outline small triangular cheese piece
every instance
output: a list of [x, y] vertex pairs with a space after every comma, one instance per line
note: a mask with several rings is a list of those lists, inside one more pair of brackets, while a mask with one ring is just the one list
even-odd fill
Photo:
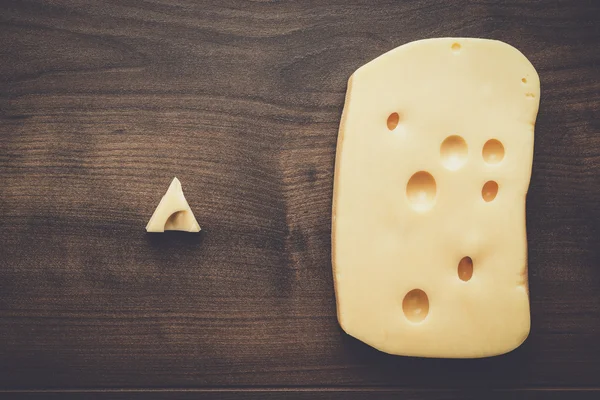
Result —
[[180, 181], [175, 177], [171, 183], [167, 191], [161, 200], [146, 227], [146, 232], [163, 232], [169, 230], [192, 232], [199, 232], [201, 229], [183, 193]]

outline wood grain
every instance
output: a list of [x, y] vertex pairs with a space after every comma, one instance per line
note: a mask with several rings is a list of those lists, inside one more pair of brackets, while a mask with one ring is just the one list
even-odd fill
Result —
[[388, 388], [372, 389], [361, 389], [351, 388], [347, 389], [335, 388], [307, 389], [292, 388], [264, 390], [265, 389], [244, 389], [148, 390], [90, 390], [73, 392], [55, 391], [10, 392], [11, 398], [23, 400], [36, 400], [43, 399], [70, 400], [82, 398], [83, 395], [86, 400], [103, 400], [107, 399], [118, 400], [129, 399], [136, 400], [143, 399], [162, 400], [169, 399], [190, 400], [199, 398], [206, 399], [230, 400], [243, 398], [249, 400], [315, 400], [328, 399], [359, 400], [367, 398], [374, 398], [384, 400], [403, 399], [460, 400], [478, 400], [482, 399], [503, 400], [508, 398], [516, 400], [556, 400], [560, 399], [597, 400], [598, 391], [593, 389], [509, 390], [424, 390]]
[[[600, 3], [594, 1], [295, 1], [44, 1], [1, 0], [0, 15], [0, 388], [5, 392], [36, 389], [43, 392], [11, 392], [14, 397], [71, 396], [118, 398], [118, 393], [84, 390], [137, 388], [142, 398], [363, 398], [368, 396], [443, 399], [468, 398], [472, 390], [499, 389], [518, 398], [593, 398], [600, 385]], [[330, 262], [330, 213], [336, 136], [348, 77], [355, 69], [384, 52], [412, 40], [443, 36], [487, 37], [503, 40], [519, 48], [537, 68], [543, 88], [537, 125], [533, 174], [527, 204], [532, 331], [525, 345], [508, 355], [482, 360], [432, 360], [386, 356], [345, 335], [337, 325]], [[147, 235], [143, 227], [173, 176], [177, 176], [203, 230], [202, 235]], [[167, 391], [143, 393], [152, 387]], [[184, 394], [175, 389], [201, 390]], [[268, 388], [288, 388], [283, 394]]]

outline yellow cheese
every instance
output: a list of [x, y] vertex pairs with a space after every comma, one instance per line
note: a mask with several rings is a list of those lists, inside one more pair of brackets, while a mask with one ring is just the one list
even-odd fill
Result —
[[158, 205], [146, 227], [147, 232], [163, 232], [166, 230], [173, 230], [191, 232], [199, 232], [201, 228], [197, 222], [191, 209], [183, 193], [180, 181], [175, 177]]
[[413, 42], [392, 50], [358, 69], [350, 78], [339, 132], [336, 162], [332, 222], [332, 258], [339, 324], [347, 333], [384, 352], [400, 355], [430, 357], [471, 358], [502, 354], [520, 346], [530, 331], [525, 214], [525, 204], [532, 166], [535, 121], [539, 103], [539, 78], [533, 66], [518, 50], [500, 41], [465, 38], [442, 38]]

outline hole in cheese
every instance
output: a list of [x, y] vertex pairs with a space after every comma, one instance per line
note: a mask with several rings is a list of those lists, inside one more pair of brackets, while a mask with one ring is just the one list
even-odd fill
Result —
[[504, 157], [505, 152], [503, 144], [499, 141], [495, 139], [491, 139], [486, 142], [484, 146], [482, 151], [482, 155], [484, 160], [487, 164], [497, 164], [501, 162]]
[[427, 294], [423, 290], [419, 289], [413, 289], [405, 295], [402, 304], [403, 311], [406, 318], [411, 322], [416, 323], [420, 322], [424, 320], [428, 314], [429, 310], [429, 302]]
[[397, 112], [391, 113], [387, 120], [387, 126], [389, 130], [394, 130], [397, 126], [399, 124], [400, 116]]
[[178, 226], [185, 221], [186, 217], [186, 211], [178, 211], [170, 215], [165, 224], [164, 230], [177, 230], [176, 226]]
[[433, 176], [429, 173], [425, 171], [419, 171], [412, 176], [408, 182], [406, 189], [406, 195], [411, 206], [417, 211], [426, 211], [434, 206], [436, 194], [436, 182]]
[[484, 185], [482, 189], [482, 197], [486, 202], [490, 202], [494, 200], [497, 194], [498, 190], [498, 184], [494, 181], [489, 181], [484, 184]]
[[453, 52], [457, 53], [461, 50], [461, 46], [460, 44], [455, 42], [456, 43], [453, 43], [451, 47], [452, 51], [455, 51]]
[[452, 135], [445, 139], [441, 145], [440, 152], [442, 164], [449, 170], [457, 170], [467, 161], [468, 148], [465, 140], [461, 137], [457, 135]]
[[525, 77], [521, 79], [522, 83], [526, 84], [527, 83], [527, 79]]
[[458, 265], [458, 275], [461, 280], [466, 282], [470, 280], [473, 274], [473, 262], [471, 258], [469, 257], [463, 257], [460, 261]]

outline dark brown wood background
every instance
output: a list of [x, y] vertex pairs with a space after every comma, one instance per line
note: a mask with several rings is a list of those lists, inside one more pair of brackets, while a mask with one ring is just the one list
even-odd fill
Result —
[[[144, 1], [0, 1], [0, 397], [103, 398], [338, 398], [417, 398], [442, 399], [483, 398], [490, 387], [499, 398], [600, 398], [600, 234], [600, 1], [533, 1], [233, 1], [150, 0]], [[520, 49], [538, 69], [542, 85], [532, 180], [527, 206], [532, 332], [524, 346], [505, 356], [478, 360], [436, 360], [396, 357], [383, 354], [342, 333], [336, 321], [330, 258], [330, 212], [336, 137], [348, 77], [356, 68], [388, 50], [413, 40], [445, 35], [502, 39]], [[203, 230], [201, 234], [146, 235], [144, 226], [174, 175], [178, 177]]]

